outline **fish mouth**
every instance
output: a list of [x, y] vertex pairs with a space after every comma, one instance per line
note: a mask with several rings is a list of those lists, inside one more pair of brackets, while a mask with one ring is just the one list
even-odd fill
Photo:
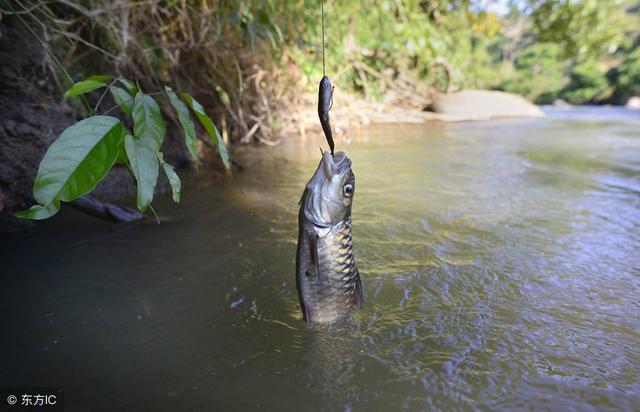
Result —
[[347, 172], [351, 169], [351, 161], [344, 152], [335, 152], [333, 155], [329, 152], [324, 152], [322, 162], [322, 168], [327, 179], [331, 179], [332, 176], [337, 175], [343, 176], [342, 175]]

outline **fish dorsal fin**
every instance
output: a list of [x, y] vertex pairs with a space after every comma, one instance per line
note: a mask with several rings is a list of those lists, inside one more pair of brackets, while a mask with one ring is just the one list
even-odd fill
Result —
[[320, 281], [320, 268], [318, 250], [318, 240], [319, 238], [317, 234], [310, 234], [308, 237], [308, 246], [310, 267], [306, 271], [306, 276], [314, 280], [318, 285]]

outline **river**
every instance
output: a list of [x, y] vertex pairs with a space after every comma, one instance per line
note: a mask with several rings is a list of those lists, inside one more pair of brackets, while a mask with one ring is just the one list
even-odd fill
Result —
[[349, 321], [333, 327], [308, 329], [301, 319], [295, 285], [298, 199], [320, 158], [321, 139], [291, 139], [275, 148], [242, 149], [243, 170], [221, 184], [202, 173], [184, 179], [183, 202], [174, 206], [167, 195], [155, 203], [163, 224], [116, 225], [93, 220], [67, 207], [51, 221], [43, 222], [0, 246], [2, 285], [0, 292], [0, 386], [63, 386], [67, 411], [160, 410], [313, 410], [366, 411], [415, 410], [640, 410], [640, 112], [614, 108], [546, 109], [546, 118], [448, 124], [371, 126], [335, 144], [352, 158], [356, 182], [353, 212], [354, 250], [364, 286], [365, 304]]

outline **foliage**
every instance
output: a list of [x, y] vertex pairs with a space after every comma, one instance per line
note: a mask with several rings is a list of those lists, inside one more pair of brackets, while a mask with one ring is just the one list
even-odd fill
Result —
[[[70, 202], [92, 191], [116, 163], [123, 163], [133, 175], [137, 184], [137, 206], [141, 212], [151, 205], [161, 165], [169, 181], [175, 203], [180, 201], [181, 182], [172, 166], [164, 160], [161, 150], [166, 132], [166, 124], [159, 105], [155, 98], [145, 93], [136, 85], [122, 78], [115, 79], [111, 76], [95, 76], [76, 83], [66, 92], [65, 96], [77, 96], [101, 88], [105, 88], [99, 101], [110, 90], [122, 112], [133, 119], [133, 133], [128, 130], [123, 121], [116, 117], [96, 114], [80, 121], [69, 127], [51, 144], [40, 164], [33, 190], [33, 197], [39, 203], [26, 210], [17, 212], [16, 216], [27, 219], [43, 219], [53, 216], [59, 209], [61, 201]], [[200, 104], [187, 93], [180, 93], [182, 97], [192, 109], [196, 117], [211, 136], [227, 169], [230, 165], [228, 153], [215, 126]], [[179, 118], [186, 144], [197, 165], [197, 153], [193, 148], [195, 137], [195, 128], [185, 103], [168, 88], [164, 89]], [[116, 82], [120, 82], [126, 89], [113, 86]]]
[[626, 55], [622, 63], [611, 71], [610, 76], [614, 85], [615, 89], [613, 100], [620, 103], [624, 103], [632, 96], [640, 96], [640, 47], [636, 47], [634, 50]]
[[[96, 62], [106, 62], [118, 71], [144, 80], [143, 86], [148, 88], [171, 81], [183, 89], [195, 89], [201, 101], [216, 108], [213, 117], [217, 124], [223, 124], [231, 139], [242, 140], [257, 123], [257, 136], [270, 137], [267, 122], [276, 123], [278, 114], [286, 114], [280, 102], [294, 100], [301, 90], [314, 91], [323, 70], [322, 63], [320, 2], [316, 0], [258, 0], [240, 1], [198, 0], [187, 2], [143, 2], [96, 0], [67, 0], [63, 2], [42, 2], [28, 13], [46, 33], [44, 37], [62, 54], [65, 65], [79, 70], [103, 70]], [[419, 82], [433, 82], [440, 72], [439, 59], [445, 59], [453, 69], [452, 82], [458, 87], [474, 83], [479, 64], [487, 60], [480, 44], [495, 37], [501, 28], [496, 14], [479, 10], [482, 1], [397, 0], [389, 3], [376, 0], [325, 1], [326, 41], [326, 69], [337, 87], [376, 98], [393, 89], [419, 90]]]
[[[522, 10], [512, 9], [511, 13], [503, 19], [504, 29], [510, 35], [511, 41], [505, 37], [500, 46], [506, 59], [499, 71], [504, 80], [499, 87], [509, 91], [521, 94], [539, 103], [550, 103], [557, 98], [563, 98], [574, 104], [595, 103], [621, 103], [628, 94], [619, 89], [624, 85], [615, 81], [621, 71], [614, 66], [627, 56], [630, 45], [638, 41], [638, 16], [630, 7], [633, 2], [626, 0], [615, 0], [611, 2], [600, 2], [592, 0], [574, 1], [548, 0], [532, 0], [512, 3], [522, 5]], [[520, 28], [514, 32], [513, 27]]]
[[[17, 1], [22, 10], [44, 33], [43, 38], [60, 53], [66, 66], [73, 67], [76, 75], [108, 68], [142, 80], [142, 86], [150, 90], [169, 82], [181, 89], [194, 90], [199, 101], [214, 109], [211, 116], [231, 143], [275, 138], [276, 126], [291, 113], [287, 104], [300, 102], [300, 90], [314, 93], [323, 72], [321, 16], [320, 0], [237, 0], [151, 1], [67, 0], [63, 2], [40, 2], [32, 9]], [[537, 102], [547, 102], [559, 95], [570, 80], [570, 68], [576, 65], [595, 64], [604, 58], [608, 68], [624, 59], [638, 38], [638, 13], [628, 11], [636, 0], [514, 0], [507, 2], [510, 11], [505, 15], [496, 14], [486, 7], [493, 3], [482, 0], [326, 0], [324, 4], [326, 29], [326, 71], [338, 88], [374, 99], [396, 94], [426, 100], [433, 88], [498, 88], [520, 93]], [[132, 114], [133, 104], [126, 104], [125, 92], [135, 95], [124, 85], [110, 88], [111, 93], [127, 115]], [[619, 81], [613, 82], [615, 100], [626, 93], [616, 90], [628, 83], [629, 70], [621, 67]], [[106, 80], [98, 78], [77, 86], [79, 92], [102, 86]], [[192, 132], [186, 132], [189, 152], [193, 155], [196, 150]], [[183, 129], [183, 109], [173, 105]], [[576, 87], [573, 98], [580, 100]]]
[[226, 168], [230, 170], [230, 160], [223, 140], [220, 134], [210, 117], [206, 114], [202, 105], [193, 98], [188, 93], [181, 93], [182, 98], [185, 100], [211, 138], [216, 146], [222, 160]]
[[534, 26], [536, 36], [543, 41], [556, 43], [562, 47], [564, 57], [585, 60], [597, 58], [607, 52], [612, 53], [626, 44], [626, 32], [629, 28], [630, 23], [622, 6], [626, 3], [622, 0], [611, 0], [607, 1], [595, 0], [570, 1], [564, 0], [531, 0], [532, 10], [531, 16]]
[[[265, 112], [275, 112], [274, 106], [278, 99], [267, 95], [272, 92], [279, 93], [273, 80], [264, 81], [265, 73], [273, 73], [274, 61], [280, 55], [284, 29], [297, 32], [301, 13], [293, 16], [280, 14], [280, 2], [276, 0], [232, 1], [205, 0], [164, 2], [157, 0], [143, 2], [100, 0], [66, 0], [62, 2], [38, 2], [37, 6], [31, 7], [23, 1], [16, 3], [16, 10], [27, 15], [44, 34], [40, 37], [46, 40], [48, 48], [55, 49], [66, 67], [71, 67], [77, 76], [89, 71], [102, 71], [105, 67], [138, 79], [146, 89], [156, 89], [158, 85], [171, 82], [181, 89], [195, 90], [194, 98], [215, 109], [211, 114], [216, 124], [224, 125], [229, 136], [236, 138], [244, 136]], [[77, 86], [81, 92], [85, 88], [102, 87], [99, 81]], [[122, 93], [114, 88], [114, 98], [118, 99]], [[300, 6], [305, 2], [293, 1], [293, 6]]]
[[34, 186], [33, 197], [39, 204], [23, 212], [18, 212], [17, 216], [30, 219], [37, 219], [43, 217], [42, 210], [50, 211], [45, 217], [53, 215], [59, 207], [60, 201], [71, 201], [91, 191], [103, 179], [118, 157], [118, 148], [124, 137], [124, 127], [118, 118], [107, 116], [94, 116], [83, 120], [65, 130], [59, 138], [48, 149], [40, 165]]
[[566, 64], [560, 58], [561, 50], [558, 44], [551, 43], [537, 43], [523, 50], [514, 63], [514, 70], [508, 78], [503, 82], [501, 86], [504, 90], [522, 95], [534, 101], [541, 103], [550, 103], [553, 99], [558, 91], [562, 88], [564, 81], [564, 72], [566, 68]]
[[611, 92], [609, 85], [605, 76], [605, 71], [598, 67], [592, 63], [584, 63], [573, 67], [570, 74], [570, 82], [561, 93], [562, 98], [573, 104], [597, 103], [603, 101], [608, 98]]

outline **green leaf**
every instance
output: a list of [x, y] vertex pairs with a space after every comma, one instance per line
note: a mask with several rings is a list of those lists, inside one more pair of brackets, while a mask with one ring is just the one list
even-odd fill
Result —
[[96, 89], [101, 88], [106, 86], [106, 83], [102, 81], [89, 80], [85, 80], [76, 83], [70, 88], [65, 92], [64, 97], [66, 98], [76, 96], [82, 94], [87, 93]]
[[153, 198], [154, 192], [158, 177], [159, 171], [158, 159], [155, 151], [148, 146], [141, 138], [128, 135], [125, 139], [125, 148], [132, 170], [137, 182], [137, 206], [140, 211], [144, 211], [151, 202]]
[[157, 155], [159, 160], [168, 179], [172, 189], [172, 196], [175, 203], [180, 203], [181, 187], [181, 182], [178, 176], [175, 172], [173, 166], [164, 161], [162, 152], [158, 152]]
[[110, 89], [111, 94], [112, 94], [115, 101], [121, 109], [125, 114], [131, 117], [134, 103], [133, 99], [129, 93], [123, 89], [118, 87], [112, 86]]
[[98, 81], [101, 82], [106, 82], [113, 79], [113, 76], [109, 75], [94, 75], [84, 80]]
[[189, 110], [186, 106], [169, 87], [165, 87], [165, 90], [169, 98], [171, 104], [175, 110], [177, 112], [180, 124], [181, 124], [186, 145], [197, 167], [198, 163], [198, 153], [197, 149], [195, 127], [190, 116]]
[[14, 216], [24, 219], [37, 220], [41, 220], [46, 219], [56, 214], [59, 210], [60, 205], [57, 199], [53, 202], [49, 206], [35, 205], [28, 209], [14, 213]]
[[[118, 146], [118, 156], [116, 162], [116, 163], [125, 164], [129, 163], [129, 159], [127, 155], [125, 145], [125, 141], [126, 137], [122, 140]], [[126, 133], [126, 136], [130, 136], [130, 133]]]
[[134, 136], [139, 140], [150, 148], [154, 153], [160, 149], [165, 135], [166, 128], [164, 120], [161, 114], [160, 108], [155, 100], [149, 96], [139, 92], [135, 98], [132, 115], [134, 122]]
[[228, 152], [224, 144], [224, 142], [213, 122], [210, 117], [206, 114], [202, 105], [186, 92], [184, 92], [179, 95], [185, 100], [216, 145], [220, 156], [227, 170], [230, 170], [230, 161]]
[[132, 82], [124, 78], [120, 78], [119, 81], [126, 88], [130, 95], [135, 96], [138, 92], [139, 91], [137, 86]]
[[34, 185], [34, 197], [38, 203], [46, 207], [50, 205], [57, 199], [64, 201], [71, 201], [90, 192], [106, 175], [116, 160], [118, 153], [118, 146], [124, 137], [124, 127], [120, 120], [114, 117], [106, 116], [94, 116], [83, 120], [67, 128], [56, 141], [51, 144], [40, 164]]
[[181, 182], [178, 176], [175, 172], [173, 166], [165, 162], [163, 164], [163, 168], [172, 188], [172, 197], [175, 203], [179, 203], [181, 194]]

